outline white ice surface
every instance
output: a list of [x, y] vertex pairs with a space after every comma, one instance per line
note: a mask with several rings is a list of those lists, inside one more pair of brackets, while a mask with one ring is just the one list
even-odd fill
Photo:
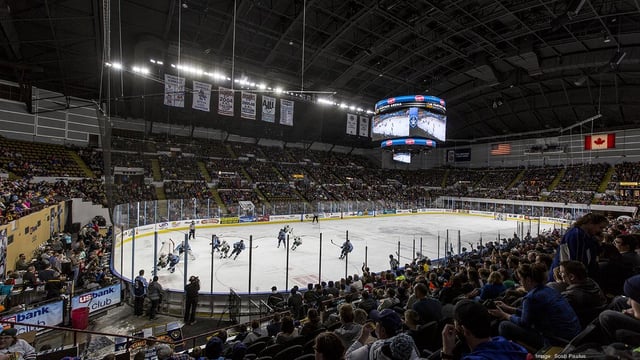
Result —
[[[308, 221], [287, 223], [294, 228], [294, 234], [302, 237], [303, 243], [294, 251], [289, 251], [288, 283], [286, 277], [287, 252], [283, 247], [277, 248], [277, 233], [286, 223], [259, 223], [196, 229], [197, 238], [189, 242], [196, 260], [189, 260], [187, 266], [188, 276], [197, 275], [201, 281], [201, 292], [209, 292], [211, 288], [211, 274], [213, 274], [213, 291], [217, 293], [227, 293], [231, 287], [237, 292], [249, 292], [249, 236], [253, 238], [251, 277], [251, 292], [268, 292], [273, 284], [281, 290], [297, 285], [303, 289], [309, 283], [319, 283], [320, 250], [322, 254], [321, 281], [338, 280], [348, 274], [360, 274], [362, 265], [365, 260], [373, 272], [389, 269], [389, 254], [395, 254], [400, 240], [400, 255], [401, 263], [409, 262], [413, 255], [413, 244], [415, 239], [415, 251], [420, 251], [420, 238], [422, 238], [422, 253], [430, 258], [444, 255], [447, 229], [456, 254], [459, 229], [461, 236], [461, 245], [470, 249], [470, 242], [476, 245], [481, 235], [484, 242], [496, 240], [499, 231], [501, 238], [512, 237], [517, 228], [517, 221], [497, 221], [486, 217], [455, 215], [421, 214], [421, 215], [389, 216], [340, 220], [321, 220], [317, 225]], [[125, 242], [123, 249], [125, 256], [122, 262], [124, 278], [129, 278], [140, 269], [145, 269], [147, 278], [152, 276], [154, 256], [153, 235], [136, 238], [133, 261], [131, 241]], [[211, 237], [214, 233], [231, 244], [243, 238], [248, 248], [236, 259], [220, 259], [216, 252], [213, 261], [213, 273], [211, 269]], [[183, 291], [185, 281], [184, 262], [182, 258], [175, 271], [171, 274], [166, 268], [158, 271], [159, 281], [165, 288]], [[348, 234], [354, 248], [347, 261], [338, 259], [341, 250], [330, 242], [342, 244]], [[179, 244], [186, 232], [174, 231], [159, 234], [158, 249], [164, 239], [171, 238]], [[120, 248], [114, 250], [115, 257], [114, 264], [116, 271], [120, 272]], [[537, 223], [534, 223], [532, 233], [537, 232]], [[438, 253], [438, 236], [440, 234], [440, 252]], [[320, 249], [320, 237], [322, 233], [322, 248]]]

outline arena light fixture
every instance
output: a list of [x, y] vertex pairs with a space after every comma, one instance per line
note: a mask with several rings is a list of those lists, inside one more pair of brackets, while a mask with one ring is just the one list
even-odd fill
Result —
[[257, 85], [258, 88], [262, 90], [268, 89], [267, 88], [266, 84], [262, 83], [261, 83]]
[[283, 89], [280, 87], [276, 87], [275, 90], [276, 93], [279, 94], [283, 92]]
[[332, 100], [323, 98], [318, 98], [317, 103], [327, 105], [332, 105], [335, 103]]

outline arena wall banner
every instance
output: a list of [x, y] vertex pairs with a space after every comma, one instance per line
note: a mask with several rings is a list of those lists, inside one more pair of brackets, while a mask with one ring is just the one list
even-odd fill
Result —
[[220, 224], [235, 224], [239, 223], [239, 217], [224, 217], [220, 218]]
[[[8, 321], [15, 322], [26, 323], [36, 325], [56, 326], [63, 322], [63, 301], [58, 301], [50, 303], [25, 311], [14, 314], [11, 316], [2, 318], [0, 322]], [[36, 331], [41, 328], [36, 327], [17, 325], [14, 326], [18, 331], [19, 334], [31, 331]]]
[[411, 212], [411, 210], [409, 209], [398, 209], [397, 211], [396, 209], [396, 214], [410, 214]]
[[256, 222], [256, 217], [252, 216], [241, 216], [238, 221], [239, 223]]
[[104, 309], [113, 305], [119, 304], [121, 300], [121, 284], [116, 284], [111, 286], [99, 289], [89, 292], [81, 294], [72, 298], [72, 310], [84, 307], [89, 307], [90, 314]]
[[274, 221], [293, 220], [298, 220], [300, 219], [300, 215], [298, 214], [291, 214], [289, 215], [270, 215], [270, 221]]

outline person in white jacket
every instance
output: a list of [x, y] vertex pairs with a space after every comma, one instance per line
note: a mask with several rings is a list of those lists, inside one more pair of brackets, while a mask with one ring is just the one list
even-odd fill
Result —
[[[380, 312], [376, 310], [372, 310], [369, 317], [374, 322], [368, 322], [362, 328], [360, 337], [347, 349], [345, 359], [348, 360], [392, 360], [396, 359], [411, 360], [415, 360], [419, 359], [418, 351], [413, 340], [409, 335], [402, 333], [402, 321], [399, 314], [393, 310], [386, 309]], [[379, 338], [373, 343], [366, 345], [373, 329]]]

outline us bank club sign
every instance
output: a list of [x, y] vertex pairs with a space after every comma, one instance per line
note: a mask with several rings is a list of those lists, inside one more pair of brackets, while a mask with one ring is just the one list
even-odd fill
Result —
[[78, 295], [72, 298], [72, 310], [73, 310], [85, 307], [89, 307], [90, 314], [96, 312], [121, 302], [121, 286], [119, 283], [114, 285]]
[[[36, 325], [55, 326], [63, 323], [64, 305], [62, 300], [56, 302], [48, 303], [35, 308], [23, 311], [1, 319], [0, 323], [5, 321], [23, 323]], [[121, 302], [121, 287], [119, 283], [108, 287], [81, 294], [72, 298], [72, 310], [84, 307], [89, 307], [91, 314]], [[15, 328], [21, 333], [32, 331], [38, 331], [42, 329], [35, 326], [21, 325], [16, 325]]]

